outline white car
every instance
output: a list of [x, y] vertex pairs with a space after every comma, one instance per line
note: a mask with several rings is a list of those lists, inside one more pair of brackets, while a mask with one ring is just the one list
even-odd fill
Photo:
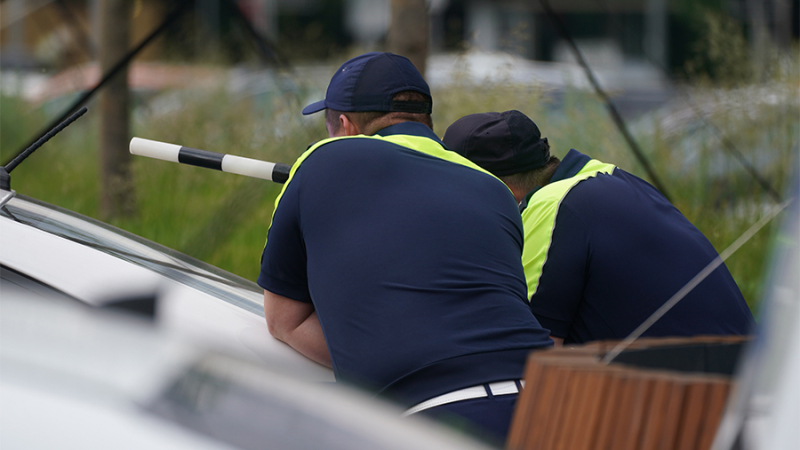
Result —
[[342, 386], [303, 381], [289, 367], [206, 348], [169, 330], [130, 315], [84, 307], [73, 302], [62, 302], [43, 294], [13, 290], [0, 297], [0, 449], [42, 449], [63, 448], [86, 449], [317, 449], [486, 449], [481, 444], [419, 419], [402, 419], [398, 408]]
[[0, 265], [2, 269], [1, 295], [12, 289], [70, 298], [92, 306], [120, 307], [153, 312], [159, 325], [211, 344], [225, 347], [232, 351], [291, 366], [296, 377], [313, 381], [334, 381], [332, 371], [308, 360], [269, 334], [263, 314], [263, 290], [254, 283], [155, 243], [85, 216], [8, 191], [0, 190]]

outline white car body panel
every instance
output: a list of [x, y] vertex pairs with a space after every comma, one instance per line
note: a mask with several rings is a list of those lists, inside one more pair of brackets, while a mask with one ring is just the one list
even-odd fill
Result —
[[[331, 370], [309, 360], [270, 335], [263, 316], [263, 294], [240, 288], [228, 288], [240, 297], [246, 297], [250, 304], [241, 307], [169, 278], [150, 269], [97, 249], [4, 217], [0, 217], [0, 261], [2, 265], [40, 281], [68, 295], [94, 306], [127, 296], [156, 295], [158, 300], [156, 318], [159, 324], [202, 342], [206, 345], [226, 347], [227, 351], [257, 356], [266, 360], [279, 360], [283, 366], [291, 367], [296, 376], [308, 380], [329, 382], [335, 380]], [[80, 222], [80, 226], [91, 230], [91, 236], [124, 243], [127, 238], [110, 230], [96, 226], [77, 217], [65, 216], [38, 205], [27, 205], [34, 209], [40, 209], [42, 214], [57, 214], [58, 223]], [[145, 253], [146, 257], [168, 264], [179, 265], [184, 264], [154, 249], [149, 249], [132, 242], [138, 252]], [[202, 272], [202, 268], [191, 267], [195, 272], [213, 277], [212, 273]]]
[[323, 448], [335, 450], [382, 449], [432, 449], [489, 450], [485, 445], [420, 418], [402, 418], [397, 407], [341, 385], [304, 381], [289, 367], [209, 349], [167, 327], [155, 326], [143, 319], [113, 311], [82, 307], [78, 303], [52, 301], [39, 297], [28, 298], [21, 291], [10, 291], [0, 301], [0, 449], [230, 449], [259, 450], [263, 449], [304, 450]]
[[200, 437], [142, 412], [138, 406], [160, 391], [200, 354], [197, 350], [155, 332], [150, 334], [140, 321], [115, 315], [104, 322], [101, 311], [86, 309], [65, 308], [73, 305], [47, 304], [36, 298], [19, 300], [3, 298], [3, 313], [0, 317], [0, 359], [3, 363], [0, 389], [0, 448], [19, 449], [82, 448], [223, 449], [230, 447]]
[[11, 449], [122, 449], [189, 449], [198, 450], [235, 448], [226, 445], [197, 437], [178, 428], [164, 425], [161, 421], [137, 414], [134, 407], [126, 411], [112, 410], [74, 398], [52, 395], [40, 389], [4, 385], [0, 391], [0, 397], [5, 405], [13, 405], [13, 412], [0, 413], [0, 447]]
[[138, 293], [157, 288], [162, 278], [153, 272], [109, 255], [26, 225], [7, 220], [0, 220], [0, 249], [3, 264], [39, 280], [44, 280], [53, 287], [69, 295], [98, 306], [111, 297], [124, 292]]

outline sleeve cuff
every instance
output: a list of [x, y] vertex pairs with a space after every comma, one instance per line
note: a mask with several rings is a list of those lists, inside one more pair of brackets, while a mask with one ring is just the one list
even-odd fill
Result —
[[310, 293], [306, 285], [300, 285], [286, 282], [270, 276], [262, 272], [257, 279], [257, 284], [266, 290], [278, 295], [298, 301], [308, 303], [312, 303]]

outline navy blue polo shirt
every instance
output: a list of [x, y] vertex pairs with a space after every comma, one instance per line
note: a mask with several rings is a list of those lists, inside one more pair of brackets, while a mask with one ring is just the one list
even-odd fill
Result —
[[[618, 168], [592, 159], [572, 149], [560, 164], [550, 184], [530, 195], [523, 216], [527, 234], [535, 227], [549, 226], [550, 242], [526, 240], [526, 252], [533, 252], [537, 245], [546, 254], [538, 275], [526, 265], [532, 309], [541, 324], [567, 343], [578, 343], [602, 339], [623, 339], [719, 255], [713, 246], [659, 191], [644, 181]], [[722, 264], [646, 332], [644, 336], [739, 335], [749, 333], [753, 324], [751, 312], [727, 267]], [[554, 223], [533, 225], [534, 221], [549, 213], [555, 214]]]
[[[461, 157], [444, 149], [438, 138], [424, 125], [407, 122], [387, 127], [378, 134], [385, 138], [365, 137], [333, 139], [312, 150], [296, 169], [278, 202], [264, 251], [258, 284], [270, 292], [314, 305], [326, 340], [336, 376], [410, 404], [450, 391], [482, 383], [520, 378], [529, 350], [553, 344], [528, 307], [520, 257], [523, 243], [522, 222], [513, 196], [501, 181], [464, 159], [464, 165], [431, 155], [437, 151], [459, 161]], [[388, 139], [422, 138], [423, 148], [413, 149]]]

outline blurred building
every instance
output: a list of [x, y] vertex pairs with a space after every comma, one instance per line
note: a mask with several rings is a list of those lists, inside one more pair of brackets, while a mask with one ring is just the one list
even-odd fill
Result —
[[[100, 16], [100, 0], [3, 0], [0, 4], [0, 69], [61, 67], [84, 63], [95, 59], [97, 54]], [[134, 0], [131, 35], [132, 42], [138, 42], [155, 26], [161, 21], [169, 5], [169, 1], [155, 0]], [[141, 53], [139, 57], [143, 59], [155, 59], [161, 55], [162, 42], [155, 42]]]
[[[164, 58], [194, 60], [216, 49], [232, 63], [243, 58], [243, 34], [234, 8], [238, 7], [260, 33], [291, 59], [325, 59], [353, 47], [366, 50], [383, 48], [390, 21], [391, 0], [193, 0], [185, 17], [137, 59]], [[695, 19], [706, 8], [716, 9], [737, 21], [754, 44], [766, 37], [781, 47], [800, 37], [800, 0], [700, 0], [692, 2], [657, 0], [561, 0], [551, 4], [590, 63], [596, 66], [619, 66], [628, 61], [648, 61], [662, 67], [681, 67], [699, 36]], [[574, 57], [538, 1], [506, 0], [427, 0], [430, 23], [429, 49], [432, 54], [460, 51], [466, 48], [488, 51], [502, 51], [533, 60], [569, 62]], [[0, 67], [64, 66], [92, 60], [96, 51], [101, 0], [3, 0], [0, 4]], [[169, 0], [133, 0], [132, 41], [137, 42], [158, 24], [177, 2]]]

